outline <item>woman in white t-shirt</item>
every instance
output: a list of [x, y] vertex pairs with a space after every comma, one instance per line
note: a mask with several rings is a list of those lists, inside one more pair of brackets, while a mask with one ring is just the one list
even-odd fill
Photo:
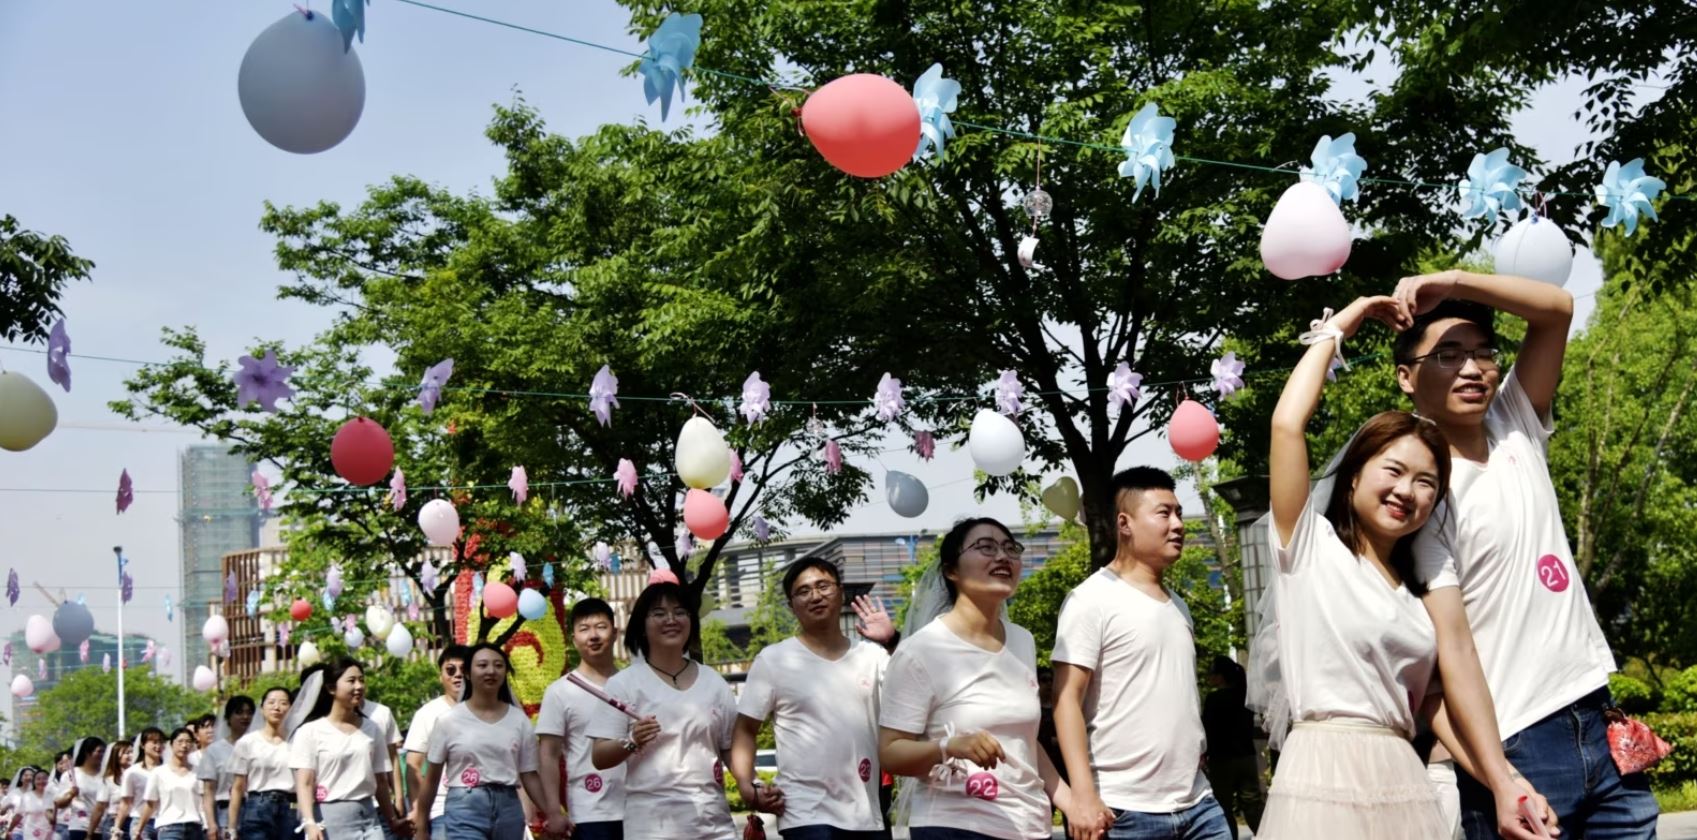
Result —
[[[1292, 723], [1256, 837], [1271, 840], [1325, 836], [1423, 840], [1449, 836], [1423, 763], [1411, 744], [1422, 716], [1435, 708], [1437, 653], [1435, 630], [1420, 600], [1426, 589], [1414, 573], [1413, 540], [1449, 487], [1451, 463], [1448, 443], [1434, 423], [1399, 410], [1380, 413], [1363, 424], [1311, 492], [1305, 428], [1317, 407], [1332, 360], [1341, 357], [1341, 343], [1371, 317], [1399, 327], [1404, 319], [1391, 297], [1359, 298], [1335, 317], [1316, 322], [1303, 339], [1311, 347], [1290, 375], [1273, 417], [1269, 459], [1272, 539], [1278, 573], [1263, 603], [1263, 626], [1252, 650], [1252, 698], [1276, 743], [1287, 721]], [[1505, 762], [1493, 721], [1474, 721], [1457, 728], [1480, 737], [1465, 740], [1468, 753], [1485, 761]], [[1506, 803], [1510, 825], [1522, 791], [1510, 781], [1498, 803]], [[1534, 837], [1528, 826], [1516, 825], [1524, 839]]]
[[146, 788], [142, 796], [143, 803], [139, 819], [132, 822], [132, 839], [139, 834], [138, 828], [152, 821], [157, 840], [206, 840], [213, 830], [211, 822], [200, 812], [197, 781], [187, 759], [197, 743], [192, 729], [184, 727], [173, 731], [167, 740], [167, 758], [162, 764], [148, 772]]
[[23, 824], [25, 797], [35, 795], [37, 776], [39, 771], [35, 768], [26, 766], [17, 770], [12, 779], [10, 789], [4, 800], [0, 802], [0, 814], [4, 816], [0, 826], [5, 829], [4, 833], [14, 840], [26, 840]]
[[[126, 838], [134, 835], [132, 823], [140, 813], [149, 773], [162, 764], [165, 739], [165, 733], [157, 727], [147, 727], [140, 732], [132, 743], [132, 762], [122, 777], [122, 787], [116, 815], [118, 836]], [[141, 828], [141, 837], [145, 840], [154, 840], [154, 826], [145, 823]]]
[[97, 827], [105, 812], [105, 785], [101, 775], [101, 760], [106, 742], [97, 737], [89, 736], [78, 740], [72, 748], [72, 765], [68, 775], [68, 786], [65, 790], [71, 794], [70, 801], [59, 806], [69, 814], [65, 822], [68, 840], [87, 840], [93, 828]]
[[367, 688], [361, 663], [342, 657], [321, 670], [309, 669], [297, 699], [297, 710], [305, 707], [304, 723], [290, 732], [290, 765], [296, 775], [296, 802], [308, 840], [384, 840], [384, 822], [399, 836], [411, 835], [411, 824], [394, 810], [391, 789], [392, 775], [384, 733], [361, 714]]
[[627, 648], [637, 657], [632, 666], [608, 679], [605, 691], [642, 717], [638, 722], [610, 706], [602, 709], [587, 729], [594, 741], [591, 760], [598, 771], [624, 764], [626, 769], [624, 835], [627, 840], [732, 840], [738, 836], [724, 793], [723, 771], [731, 747], [736, 713], [734, 697], [719, 673], [687, 658], [688, 647], [700, 637], [696, 598], [673, 578], [649, 584], [632, 606], [626, 637]]
[[295, 779], [289, 764], [290, 746], [282, 731], [283, 722], [291, 707], [291, 692], [286, 688], [272, 687], [262, 694], [259, 711], [263, 724], [249, 731], [237, 741], [229, 761], [232, 780], [227, 821], [233, 828], [237, 840], [290, 840], [297, 833], [298, 819], [295, 807]]
[[428, 818], [439, 785], [445, 783], [448, 790], [444, 819], [445, 836], [451, 840], [521, 840], [525, 835], [524, 811], [517, 792], [521, 784], [532, 802], [547, 802], [538, 771], [538, 742], [528, 716], [515, 704], [508, 681], [510, 664], [505, 652], [493, 644], [481, 643], [470, 648], [469, 674], [462, 682], [461, 701], [437, 721], [429, 739], [426, 772], [414, 808], [415, 840], [430, 840], [430, 824]]
[[102, 763], [102, 792], [100, 796], [105, 808], [103, 817], [98, 824], [98, 834], [106, 838], [114, 838], [118, 823], [117, 818], [123, 795], [123, 775], [130, 765], [133, 748], [131, 742], [120, 740], [107, 745]]
[[[51, 780], [48, 772], [43, 769], [34, 769], [32, 783], [26, 781], [22, 786], [22, 794], [18, 797], [14, 817], [14, 833], [23, 840], [48, 840], [54, 835], [53, 806], [48, 789]], [[15, 783], [14, 790], [20, 786]]]
[[1023, 547], [1002, 523], [988, 517], [959, 521], [940, 541], [940, 561], [916, 586], [904, 640], [891, 658], [880, 689], [879, 756], [884, 769], [905, 779], [896, 821], [906, 818], [913, 840], [1041, 840], [1051, 836], [1051, 802], [1070, 815], [1071, 795], [1037, 739], [1041, 715], [1033, 635], [1004, 617], [1004, 606], [1020, 583]]

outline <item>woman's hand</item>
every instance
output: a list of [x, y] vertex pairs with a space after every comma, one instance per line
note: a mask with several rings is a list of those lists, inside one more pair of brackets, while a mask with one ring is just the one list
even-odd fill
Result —
[[660, 735], [661, 729], [659, 722], [654, 716], [648, 716], [634, 723], [631, 730], [631, 737], [640, 750]]
[[1405, 316], [1397, 298], [1382, 295], [1358, 297], [1326, 323], [1342, 332], [1345, 339], [1352, 337], [1368, 319], [1380, 321], [1395, 330], [1405, 329], [1412, 324], [1412, 316]]
[[968, 760], [986, 769], [993, 769], [998, 762], [1005, 759], [1005, 754], [996, 738], [983, 730], [969, 735], [957, 735], [944, 742], [944, 752], [948, 757]]
[[305, 840], [325, 840], [325, 835], [322, 825], [315, 822], [306, 825], [304, 828], [305, 834]]
[[[1493, 791], [1496, 808], [1498, 831], [1501, 837], [1517, 840], [1539, 840], [1546, 837], [1556, 837], [1561, 834], [1555, 813], [1549, 806], [1547, 800], [1533, 788], [1529, 782], [1517, 774], [1513, 783]], [[1532, 814], [1542, 819], [1542, 824], [1529, 824], [1520, 814], [1523, 799]]]

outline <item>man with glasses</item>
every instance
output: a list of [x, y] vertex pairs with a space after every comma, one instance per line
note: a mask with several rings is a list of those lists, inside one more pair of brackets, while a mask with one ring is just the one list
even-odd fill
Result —
[[[407, 789], [413, 792], [415, 804], [422, 791], [426, 759], [430, 738], [436, 725], [460, 700], [469, 665], [469, 648], [462, 645], [450, 645], [438, 657], [439, 679], [441, 694], [419, 708], [410, 721], [403, 748], [407, 778]], [[435, 840], [443, 840], [445, 833], [443, 817], [447, 795], [445, 774], [428, 815], [431, 837]], [[403, 806], [403, 813], [412, 813], [412, 802]]]
[[[782, 578], [783, 590], [800, 626], [796, 636], [761, 650], [754, 659], [740, 697], [730, 765], [742, 798], [757, 810], [779, 815], [779, 834], [786, 840], [888, 840], [879, 794], [880, 780], [876, 707], [880, 680], [897, 634], [883, 608], [863, 595], [853, 602], [859, 634], [871, 643], [850, 641], [839, 624], [843, 602], [840, 570], [831, 561], [809, 556], [793, 563]], [[778, 773], [777, 784], [760, 784], [756, 778], [755, 759], [758, 732], [768, 717], [774, 720]]]
[[[1615, 663], [1573, 562], [1546, 459], [1553, 406], [1573, 310], [1571, 295], [1560, 288], [1526, 279], [1453, 270], [1403, 279], [1395, 292], [1399, 307], [1413, 323], [1395, 341], [1397, 383], [1421, 415], [1434, 421], [1449, 440], [1454, 464], [1449, 496], [1414, 543], [1418, 571], [1431, 590], [1423, 599], [1437, 631], [1441, 675], [1447, 697], [1488, 695], [1509, 762], [1549, 801], [1567, 835], [1594, 838], [1648, 838], [1656, 832], [1657, 805], [1642, 773], [1621, 777], [1609, 757], [1604, 711], [1613, 706], [1606, 686]], [[1459, 779], [1462, 827], [1469, 838], [1497, 837], [1496, 808], [1491, 793], [1463, 769]], [[1525, 319], [1528, 331], [1511, 372], [1501, 371], [1493, 320], [1495, 309]], [[1447, 715], [1433, 722], [1441, 734], [1449, 727]]]

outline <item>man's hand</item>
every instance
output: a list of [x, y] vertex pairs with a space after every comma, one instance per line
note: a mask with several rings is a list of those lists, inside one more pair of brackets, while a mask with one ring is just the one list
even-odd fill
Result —
[[1433, 309], [1441, 301], [1453, 297], [1459, 277], [1459, 271], [1452, 269], [1438, 273], [1406, 277], [1401, 280], [1393, 294], [1398, 308], [1406, 320], [1411, 323], [1413, 318]]
[[1094, 792], [1088, 797], [1080, 797], [1075, 787], [1069, 807], [1061, 808], [1068, 821], [1068, 840], [1097, 840], [1104, 837], [1115, 821], [1115, 815]]
[[863, 595], [855, 598], [851, 605], [857, 616], [856, 630], [863, 638], [881, 645], [887, 645], [895, 634], [895, 628], [881, 601], [877, 601]]
[[556, 813], [547, 817], [545, 824], [545, 831], [548, 836], [559, 838], [569, 838], [575, 826], [569, 818], [563, 814]]
[[1380, 321], [1394, 330], [1401, 330], [1411, 325], [1413, 319], [1404, 317], [1397, 299], [1390, 296], [1379, 295], [1358, 297], [1332, 318], [1328, 323], [1341, 331], [1346, 339], [1352, 337], [1368, 319]]

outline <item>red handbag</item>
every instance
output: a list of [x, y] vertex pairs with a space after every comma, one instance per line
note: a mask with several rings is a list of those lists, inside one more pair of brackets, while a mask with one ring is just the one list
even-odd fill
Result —
[[743, 840], [766, 840], [767, 835], [765, 831], [763, 821], [755, 814], [751, 813], [747, 815], [747, 821], [743, 833]]
[[1626, 715], [1618, 709], [1611, 709], [1604, 713], [1608, 721], [1607, 734], [1611, 755], [1621, 775], [1627, 775], [1644, 771], [1671, 753], [1672, 747], [1643, 722]]

